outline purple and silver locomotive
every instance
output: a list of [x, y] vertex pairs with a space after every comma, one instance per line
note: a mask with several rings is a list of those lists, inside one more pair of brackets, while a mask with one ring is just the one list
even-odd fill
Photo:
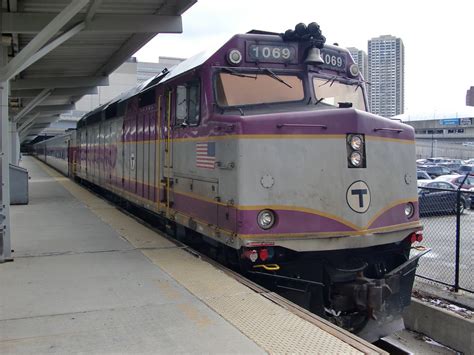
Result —
[[421, 240], [416, 180], [414, 131], [410, 126], [368, 113], [365, 83], [348, 51], [335, 45], [327, 45], [316, 23], [306, 26], [300, 23], [294, 30], [281, 34], [257, 31], [235, 36], [216, 51], [205, 52], [183, 62], [85, 116], [80, 122], [68, 150], [69, 174], [100, 187], [132, 203], [150, 211], [167, 223], [178, 237], [206, 243], [220, 259], [258, 278], [317, 314], [368, 339], [375, 339], [402, 327], [401, 311], [409, 304], [419, 254], [409, 258], [413, 243]]

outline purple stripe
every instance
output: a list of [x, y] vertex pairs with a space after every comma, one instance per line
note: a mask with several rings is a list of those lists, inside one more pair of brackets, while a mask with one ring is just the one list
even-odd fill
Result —
[[348, 232], [354, 229], [350, 227], [330, 218], [304, 212], [297, 211], [275, 210], [277, 217], [276, 225], [269, 230], [262, 230], [257, 224], [257, 218], [259, 211], [255, 211], [239, 211], [239, 219], [241, 227], [239, 229], [239, 234], [280, 234], [303, 233], [328, 232]]
[[418, 213], [419, 215], [419, 209], [418, 202], [414, 202], [415, 211], [414, 218], [408, 220], [405, 216], [404, 207], [405, 209], [405, 203], [396, 206], [390, 209], [377, 218], [369, 227], [371, 229], [379, 228], [387, 226], [405, 223], [419, 221]]

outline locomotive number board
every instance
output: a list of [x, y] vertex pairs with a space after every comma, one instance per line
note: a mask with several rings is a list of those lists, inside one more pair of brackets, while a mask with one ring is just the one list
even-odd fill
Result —
[[324, 62], [321, 66], [321, 67], [326, 68], [332, 70], [340, 71], [344, 71], [346, 68], [346, 56], [343, 54], [336, 51], [324, 48], [321, 51], [321, 56]]
[[298, 63], [298, 49], [296, 45], [286, 44], [267, 44], [251, 42], [246, 42], [246, 61], [251, 62], [285, 63], [296, 64]]

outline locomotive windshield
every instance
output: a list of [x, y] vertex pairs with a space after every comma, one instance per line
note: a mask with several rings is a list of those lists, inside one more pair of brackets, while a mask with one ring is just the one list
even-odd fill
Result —
[[326, 79], [315, 77], [313, 79], [313, 86], [316, 99], [333, 106], [338, 106], [339, 103], [351, 103], [354, 108], [365, 111], [366, 109], [363, 92], [362, 88], [359, 83], [348, 84], [337, 81], [335, 78], [331, 79]]
[[248, 74], [220, 72], [216, 82], [216, 92], [217, 102], [219, 106], [232, 106], [249, 105], [267, 103], [279, 103], [284, 102], [299, 101], [304, 99], [304, 92], [302, 79], [295, 75], [276, 75], [271, 71], [268, 73], [256, 73]]

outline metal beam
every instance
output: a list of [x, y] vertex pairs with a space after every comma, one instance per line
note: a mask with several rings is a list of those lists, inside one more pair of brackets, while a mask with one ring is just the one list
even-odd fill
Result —
[[36, 97], [22, 109], [19, 113], [15, 115], [12, 119], [13, 122], [17, 122], [23, 117], [33, 110], [34, 108], [51, 94], [51, 90], [47, 89], [43, 89], [40, 94]]
[[43, 47], [35, 53], [28, 58], [22, 63], [15, 68], [11, 68], [9, 72], [7, 68], [5, 68], [5, 72], [0, 71], [0, 76], [4, 75], [10, 78], [16, 75], [43, 57], [56, 48], [69, 39], [74, 36], [85, 28], [85, 24], [86, 23], [82, 22], [61, 35]]
[[[89, 22], [83, 32], [98, 33], [182, 33], [182, 20], [181, 16], [166, 15], [114, 14], [95, 14], [94, 18]], [[3, 33], [39, 33], [57, 14], [41, 13], [24, 13], [4, 13], [2, 16], [2, 29]], [[73, 17], [72, 22], [83, 22], [83, 15], [80, 14]]]
[[35, 113], [38, 112], [58, 112], [74, 110], [75, 109], [75, 105], [73, 104], [68, 104], [66, 105], [55, 105], [39, 106], [35, 107]]
[[100, 6], [101, 5], [103, 0], [92, 0], [92, 1], [87, 11], [86, 18], [85, 16], [85, 21], [88, 25], [91, 22], [95, 15], [97, 10]]
[[56, 114], [47, 113], [46, 115], [43, 111], [42, 113], [39, 113], [39, 114], [35, 120], [35, 123], [47, 123], [49, 124], [60, 119], [60, 114], [56, 113]]
[[102, 86], [106, 86], [110, 83], [107, 76], [81, 77], [77, 76], [78, 77], [55, 77], [32, 79], [21, 79], [10, 82], [11, 89], [14, 90], [32, 89], [55, 88], [74, 88], [79, 87]]
[[47, 43], [61, 28], [89, 2], [89, 0], [74, 0], [67, 6], [32, 39], [1, 71], [1, 80], [8, 80], [17, 74], [19, 69], [24, 67], [25, 62]]
[[120, 66], [125, 60], [129, 58], [131, 54], [135, 53], [139, 49], [151, 40], [156, 34], [137, 34], [131, 36], [109, 59], [96, 73], [96, 75], [108, 75]]
[[[66, 88], [56, 89], [52, 92], [49, 98], [65, 98], [73, 96], [79, 96], [91, 94], [97, 94], [99, 90], [95, 87], [90, 87]], [[42, 90], [40, 89], [29, 89], [25, 90], [12, 90], [10, 96], [10, 97], [33, 98], [37, 96]]]
[[[48, 97], [37, 105], [37, 106], [54, 105], [64, 105], [73, 103], [73, 102], [70, 97], [56, 97], [48, 96]], [[26, 105], [32, 100], [30, 99], [21, 99], [25, 106]]]
[[39, 117], [39, 113], [38, 113], [30, 117], [28, 117], [20, 126], [19, 124], [18, 131], [20, 132], [20, 136], [23, 130], [24, 131], [26, 127], [29, 127], [33, 122], [34, 121]]

